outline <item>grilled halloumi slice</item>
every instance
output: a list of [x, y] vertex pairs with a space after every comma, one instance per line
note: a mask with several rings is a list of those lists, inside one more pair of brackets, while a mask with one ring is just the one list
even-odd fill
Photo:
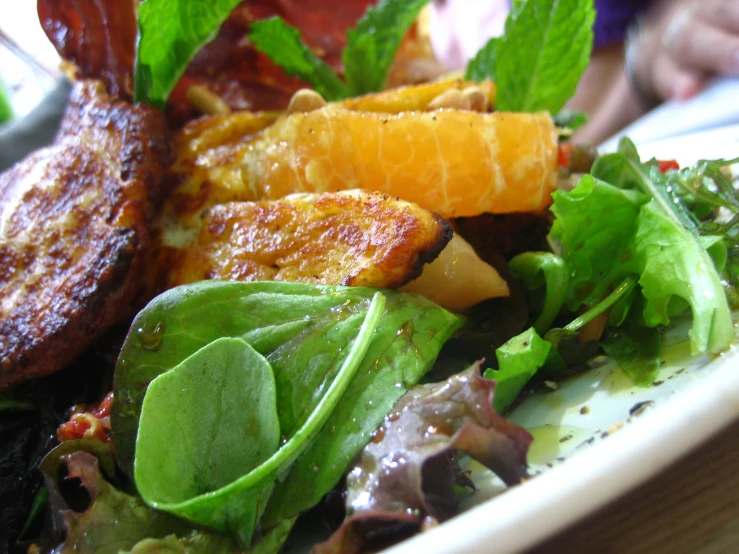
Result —
[[194, 234], [181, 228], [177, 220], [161, 221], [159, 247], [154, 249], [153, 267], [160, 268], [160, 284], [165, 288], [206, 279], [257, 280], [276, 280], [326, 284], [396, 288], [417, 277], [425, 264], [435, 258], [453, 236], [450, 224], [441, 217], [414, 204], [379, 194], [355, 190], [334, 193], [314, 194], [293, 194], [276, 201], [234, 202], [217, 205], [204, 214], [199, 230]]
[[127, 314], [139, 284], [137, 278], [149, 240], [149, 225], [161, 175], [170, 159], [164, 119], [155, 109], [112, 100], [99, 83], [81, 81], [74, 89], [57, 139], [51, 147], [38, 151], [0, 175], [0, 390], [29, 378], [47, 374], [62, 368], [87, 348], [95, 336]]

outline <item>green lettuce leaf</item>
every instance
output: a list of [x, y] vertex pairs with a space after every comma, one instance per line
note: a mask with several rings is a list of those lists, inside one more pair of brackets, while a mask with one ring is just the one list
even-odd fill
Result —
[[249, 38], [257, 50], [267, 55], [277, 65], [283, 68], [287, 74], [297, 77], [311, 84], [315, 90], [328, 100], [339, 100], [349, 95], [346, 85], [340, 80], [331, 67], [316, 55], [302, 40], [300, 32], [297, 28], [291, 26], [278, 17], [257, 21], [252, 24], [250, 29]]
[[569, 297], [573, 309], [583, 304], [594, 305], [606, 296], [608, 289], [623, 283], [630, 277], [637, 277], [645, 303], [642, 315], [646, 326], [668, 325], [671, 317], [689, 305], [693, 318], [690, 335], [692, 353], [721, 352], [731, 344], [734, 335], [730, 311], [716, 267], [704, 244], [680, 224], [678, 217], [665, 211], [661, 202], [634, 191], [620, 189], [586, 175], [572, 192], [555, 192], [553, 210], [557, 217], [550, 235], [562, 245], [562, 258], [573, 268]]
[[496, 107], [501, 110], [531, 112], [546, 110], [557, 114], [574, 93], [580, 78], [588, 65], [593, 42], [592, 27], [596, 16], [592, 0], [525, 0], [516, 3], [506, 22], [504, 35], [487, 46], [471, 62], [467, 69], [466, 76], [478, 80], [491, 77], [497, 85]]
[[137, 46], [134, 75], [135, 86], [134, 97], [135, 102], [144, 102], [163, 109], [170, 94], [176, 83], [184, 73], [190, 61], [200, 48], [215, 37], [221, 25], [235, 7], [239, 4], [241, 0], [195, 0], [181, 1], [159, 0], [146, 0], [138, 6], [139, 36]]
[[558, 191], [553, 194], [554, 202], [551, 208], [556, 217], [549, 236], [563, 246], [562, 256], [572, 271], [569, 288], [568, 309], [575, 312], [582, 304], [593, 305], [600, 301], [613, 280], [606, 280], [621, 255], [626, 252], [634, 234], [641, 204], [647, 203], [648, 198], [635, 192], [614, 187], [589, 175], [585, 175], [575, 189], [569, 192]]
[[369, 8], [353, 29], [347, 30], [347, 45], [342, 54], [349, 97], [366, 93], [380, 91], [386, 88], [388, 76], [398, 50], [411, 25], [415, 22], [422, 8], [429, 3], [429, 0], [382, 0]]
[[485, 379], [492, 379], [496, 381], [494, 404], [495, 410], [499, 413], [503, 413], [515, 400], [528, 382], [547, 362], [553, 349], [551, 343], [541, 338], [534, 328], [530, 328], [507, 342], [495, 351], [499, 369], [487, 369], [484, 374]]
[[[242, 338], [269, 361], [274, 371], [281, 433], [289, 441], [313, 413], [337, 375], [364, 320], [375, 290], [356, 287], [335, 287], [273, 282], [253, 283], [208, 281], [173, 289], [156, 298], [137, 316], [121, 351], [115, 374], [115, 398], [111, 416], [118, 457], [125, 470], [131, 472], [142, 404], [149, 383], [213, 341], [223, 337]], [[325, 430], [315, 438], [275, 488], [260, 525], [268, 530], [318, 502], [338, 481], [348, 465], [398, 399], [427, 372], [445, 341], [462, 323], [461, 319], [419, 296], [385, 290], [386, 307], [356, 375], [326, 423]]]

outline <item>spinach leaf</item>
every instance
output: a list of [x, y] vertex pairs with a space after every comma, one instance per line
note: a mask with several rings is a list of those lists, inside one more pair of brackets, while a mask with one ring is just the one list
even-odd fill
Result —
[[[275, 373], [278, 413], [282, 435], [289, 440], [314, 411], [338, 372], [364, 320], [375, 288], [316, 286], [297, 283], [263, 282], [252, 283], [207, 281], [172, 289], [153, 300], [135, 319], [120, 354], [115, 375], [115, 397], [111, 417], [118, 458], [123, 467], [131, 473], [142, 402], [149, 383], [213, 341], [223, 337], [242, 338], [269, 361]], [[367, 352], [351, 384], [327, 422], [324, 429], [277, 485], [261, 523], [267, 530], [318, 502], [341, 478], [342, 473], [398, 399], [426, 373], [444, 343], [463, 321], [420, 296], [385, 290], [386, 306]]]
[[534, 328], [530, 328], [519, 335], [513, 338], [496, 350], [496, 354], [499, 370], [487, 369], [484, 374], [485, 379], [492, 379], [496, 381], [494, 400], [495, 411], [502, 414], [515, 400], [528, 382], [546, 362], [552, 350], [552, 344], [540, 337]]
[[138, 5], [138, 20], [139, 30], [134, 73], [135, 86], [134, 101], [148, 103], [163, 110], [167, 100], [178, 79], [183, 75], [189, 62], [201, 47], [215, 37], [221, 25], [241, 0], [146, 0]]
[[347, 31], [347, 45], [342, 54], [349, 97], [366, 93], [380, 91], [386, 88], [388, 76], [398, 50], [409, 29], [429, 0], [380, 0], [376, 5], [369, 8], [353, 29]]
[[279, 448], [280, 436], [274, 376], [269, 362], [242, 339], [222, 338], [204, 347], [170, 371], [162, 374], [151, 382], [144, 400], [136, 445], [135, 478], [138, 489], [144, 499], [153, 505], [182, 502], [226, 486], [265, 461]]
[[588, 65], [593, 41], [592, 29], [595, 13], [592, 0], [524, 0], [516, 3], [506, 22], [504, 35], [485, 47], [482, 53], [474, 58], [467, 70], [467, 77], [477, 79], [492, 78], [498, 87], [496, 106], [500, 110], [530, 112], [544, 110], [557, 113], [572, 95], [582, 74]]
[[570, 275], [570, 269], [562, 258], [552, 253], [546, 252], [525, 252], [513, 258], [509, 263], [509, 268], [515, 277], [522, 281], [527, 290], [537, 289], [545, 284], [546, 290], [543, 306], [539, 315], [533, 326], [537, 333], [545, 333], [549, 328], [563, 306], [568, 290]]
[[349, 96], [346, 85], [340, 80], [331, 67], [316, 55], [302, 40], [299, 30], [291, 26], [278, 17], [254, 22], [250, 28], [249, 38], [257, 50], [267, 55], [277, 65], [283, 68], [287, 74], [297, 77], [311, 84], [315, 90], [328, 100], [338, 100]]
[[[196, 481], [209, 471], [211, 467], [189, 471], [196, 479], [187, 479], [194, 482], [190, 487], [186, 481], [184, 492], [175, 492], [177, 483], [171, 482], [175, 488], [155, 492], [174, 495], [174, 501], [159, 502], [142, 494], [150, 504], [160, 509], [173, 513], [202, 525], [236, 535], [242, 544], [249, 545], [267, 500], [278, 477], [282, 476], [317, 436], [345, 393], [362, 362], [385, 306], [385, 297], [380, 293], [376, 293], [349, 352], [335, 378], [303, 424], [285, 443], [280, 449], [257, 467], [230, 463], [233, 452], [240, 449], [240, 445], [221, 444], [220, 453], [214, 457], [219, 463], [208, 463], [217, 473], [225, 458], [226, 471], [216, 478], [216, 482], [226, 480], [241, 469], [241, 476], [217, 490], [212, 490], [212, 478], [202, 485]], [[159, 473], [157, 461], [151, 460], [146, 466], [153, 469], [147, 477], [148, 485], [154, 489]], [[137, 440], [136, 475], [138, 484], [140, 455], [158, 456], [156, 450], [139, 453]], [[218, 349], [216, 340], [202, 356], [207, 361]], [[143, 406], [139, 437], [142, 432], [149, 394], [147, 393]], [[272, 427], [278, 422], [271, 413], [262, 424]], [[272, 437], [268, 437], [266, 441], [260, 439], [259, 449], [270, 448]], [[252, 464], [257, 458], [254, 454], [244, 461]], [[241, 348], [238, 340], [230, 345], [237, 349]], [[271, 412], [273, 408], [268, 400], [265, 408]], [[195, 464], [200, 464], [196, 454], [191, 461]], [[193, 442], [193, 438], [183, 437], [185, 442]], [[149, 385], [156, 388], [156, 382], [161, 376]], [[217, 389], [224, 390], [222, 380]], [[263, 369], [269, 370], [269, 364], [264, 364]], [[171, 386], [181, 385], [176, 380]], [[248, 405], [248, 394], [243, 401]], [[191, 363], [197, 367], [200, 360]], [[192, 359], [200, 357], [197, 353]], [[179, 473], [188, 473], [187, 469]]]

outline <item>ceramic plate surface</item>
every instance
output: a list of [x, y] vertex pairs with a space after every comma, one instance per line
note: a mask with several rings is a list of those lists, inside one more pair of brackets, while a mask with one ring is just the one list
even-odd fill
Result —
[[[665, 335], [663, 357], [665, 362], [653, 387], [635, 387], [621, 369], [606, 360], [594, 360], [591, 369], [561, 383], [557, 390], [539, 391], [522, 402], [510, 415], [510, 420], [529, 429], [535, 438], [528, 458], [534, 478], [505, 492], [502, 483], [474, 463], [469, 465], [479, 490], [468, 501], [468, 510], [451, 520], [388, 550], [387, 554], [491, 552], [516, 552], [532, 546], [637, 486], [706, 440], [739, 417], [739, 347], [735, 345], [731, 350], [717, 357], [691, 357], [686, 339], [690, 321], [681, 321]], [[684, 166], [703, 158], [731, 158], [739, 156], [739, 125], [642, 145], [639, 149], [643, 158], [678, 159]]]

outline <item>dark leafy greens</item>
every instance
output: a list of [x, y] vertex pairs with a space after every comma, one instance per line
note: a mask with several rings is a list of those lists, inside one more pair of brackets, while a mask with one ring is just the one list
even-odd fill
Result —
[[[223, 337], [241, 338], [269, 361], [275, 375], [277, 408], [281, 433], [288, 445], [312, 419], [337, 379], [365, 320], [375, 291], [371, 289], [344, 287], [322, 287], [292, 283], [247, 283], [209, 281], [170, 290], [153, 301], [137, 317], [120, 355], [116, 376], [112, 422], [119, 459], [130, 472], [142, 406], [149, 382], [176, 367], [204, 347]], [[261, 519], [262, 530], [269, 530], [313, 505], [335, 485], [355, 454], [360, 451], [397, 399], [423, 376], [450, 335], [462, 324], [460, 319], [421, 297], [392, 291], [385, 291], [386, 305], [354, 376], [319, 433], [275, 486]]]
[[[151, 383], [144, 402], [137, 442], [135, 473], [137, 484], [144, 498], [154, 506], [179, 515], [203, 525], [236, 535], [243, 544], [249, 544], [277, 479], [283, 475], [318, 435], [351, 383], [366, 353], [385, 305], [384, 296], [378, 292], [374, 297], [350, 350], [335, 378], [310, 415], [279, 449], [279, 422], [277, 418], [274, 377], [269, 363], [243, 340], [226, 338], [217, 340], [200, 350], [177, 368], [161, 375]], [[180, 430], [179, 449], [162, 454], [156, 447], [169, 432]], [[212, 419], [205, 426], [193, 420], [204, 406]], [[174, 417], [167, 411], [176, 407], [178, 401], [182, 401], [187, 417]], [[209, 406], [202, 404], [204, 392], [216, 404]], [[149, 417], [153, 409], [160, 417]]]

